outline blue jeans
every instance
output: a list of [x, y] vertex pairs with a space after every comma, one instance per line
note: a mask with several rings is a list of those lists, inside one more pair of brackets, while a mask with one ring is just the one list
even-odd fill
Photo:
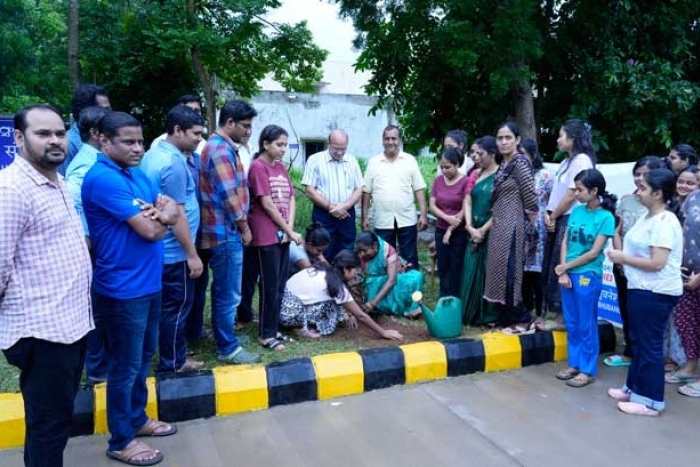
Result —
[[162, 302], [159, 333], [159, 357], [158, 372], [173, 372], [177, 370], [185, 363], [186, 352], [185, 326], [192, 307], [194, 295], [194, 280], [189, 277], [189, 270], [186, 260], [172, 264], [165, 264], [163, 269], [161, 298]]
[[255, 288], [259, 281], [259, 277], [255, 247], [249, 246], [244, 247], [242, 283], [241, 290], [241, 299], [237, 311], [236, 322], [247, 323], [253, 321], [254, 317], [252, 306], [253, 297], [255, 292]]
[[597, 376], [597, 360], [599, 353], [599, 339], [597, 321], [597, 307], [602, 285], [602, 280], [601, 276], [592, 272], [583, 272], [581, 273], [568, 273], [572, 283], [572, 288], [568, 289], [561, 286], [560, 294], [567, 334], [567, 349], [569, 366], [591, 376]]
[[94, 307], [100, 309], [104, 316], [111, 352], [111, 364], [108, 375], [107, 388], [107, 420], [110, 433], [109, 450], [121, 450], [133, 440], [137, 432], [148, 420], [145, 410], [148, 394], [146, 383], [151, 361], [157, 348], [161, 301], [161, 292], [127, 300], [111, 298], [96, 293]]
[[203, 265], [203, 271], [199, 278], [194, 280], [194, 291], [193, 304], [186, 320], [185, 329], [185, 336], [188, 343], [194, 343], [198, 341], [202, 338], [204, 318], [204, 309], [206, 305], [206, 294], [209, 283], [209, 260], [210, 250], [197, 249], [198, 255], [202, 261]]
[[396, 249], [401, 258], [410, 264], [409, 268], [414, 269], [419, 269], [417, 246], [417, 240], [418, 230], [416, 224], [409, 226], [399, 228], [396, 223], [393, 229], [374, 229], [377, 235]]
[[243, 245], [239, 233], [210, 249], [209, 265], [212, 274], [211, 293], [211, 311], [212, 327], [219, 356], [229, 355], [240, 346], [234, 330], [236, 310], [241, 300], [241, 284], [243, 265]]
[[634, 352], [634, 357], [629, 368], [626, 383], [621, 389], [626, 392], [630, 392], [630, 401], [643, 404], [654, 410], [665, 410], [664, 395], [665, 382], [664, 375], [663, 338], [667, 322], [672, 309], [681, 297], [660, 294], [645, 290], [635, 289], [628, 289], [628, 309], [633, 311], [629, 314], [629, 333]]
[[338, 252], [345, 249], [354, 250], [356, 235], [356, 215], [354, 207], [348, 211], [349, 216], [344, 219], [338, 219], [329, 214], [326, 210], [314, 205], [312, 212], [312, 221], [321, 223], [329, 232], [331, 236], [331, 240], [324, 253], [325, 258], [330, 262], [334, 259]]
[[[93, 309], [93, 316], [95, 328], [88, 333], [87, 338], [87, 352], [85, 360], [86, 375], [90, 383], [95, 380], [106, 380], [109, 368], [110, 359], [109, 358], [109, 350], [107, 332], [101, 310]], [[95, 301], [94, 294], [92, 294], [92, 301]]]

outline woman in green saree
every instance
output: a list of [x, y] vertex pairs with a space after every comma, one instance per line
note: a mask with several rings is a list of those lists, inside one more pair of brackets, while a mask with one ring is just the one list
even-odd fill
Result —
[[413, 269], [406, 270], [403, 261], [399, 256], [394, 248], [371, 231], [364, 231], [358, 235], [356, 242], [356, 249], [361, 260], [364, 273], [364, 289], [365, 303], [361, 306], [365, 312], [402, 316], [416, 319], [421, 313], [420, 308], [413, 302], [411, 295], [416, 291], [422, 291], [424, 279], [420, 271]]
[[498, 313], [483, 299], [484, 289], [488, 239], [489, 231], [491, 227], [491, 195], [494, 176], [498, 169], [501, 158], [494, 136], [484, 136], [475, 142], [476, 149], [473, 153], [479, 167], [470, 174], [471, 179], [471, 189], [464, 202], [464, 210], [466, 222], [466, 229], [470, 237], [467, 246], [464, 263], [464, 272], [462, 276], [461, 298], [464, 307], [463, 314], [463, 321], [464, 325], [477, 324], [488, 326], [494, 325], [498, 318]]

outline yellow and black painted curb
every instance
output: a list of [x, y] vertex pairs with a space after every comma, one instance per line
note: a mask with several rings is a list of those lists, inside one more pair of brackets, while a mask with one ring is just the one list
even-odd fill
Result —
[[[149, 395], [147, 412], [151, 417], [172, 422], [227, 415], [305, 401], [322, 400], [361, 393], [382, 388], [480, 372], [493, 372], [566, 359], [566, 333], [554, 331], [515, 336], [498, 333], [484, 334], [481, 339], [458, 339], [425, 342], [393, 347], [374, 348], [345, 353], [331, 354], [260, 365], [217, 367], [210, 371], [148, 379]], [[76, 398], [72, 429], [72, 436], [107, 433], [106, 410], [106, 384], [80, 390]], [[0, 449], [21, 446], [24, 441], [24, 412], [21, 394], [0, 394]], [[600, 322], [599, 327], [600, 353], [612, 352], [615, 348], [615, 333], [611, 324]]]

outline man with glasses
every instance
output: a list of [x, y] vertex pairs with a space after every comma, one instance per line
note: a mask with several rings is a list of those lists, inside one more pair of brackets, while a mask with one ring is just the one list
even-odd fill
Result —
[[312, 222], [318, 222], [331, 233], [331, 241], [324, 253], [325, 257], [332, 260], [338, 252], [344, 249], [354, 249], [356, 233], [355, 212], [355, 206], [360, 201], [362, 194], [362, 172], [355, 157], [346, 153], [349, 140], [347, 133], [341, 129], [336, 129], [331, 132], [328, 139], [328, 149], [310, 156], [306, 162], [302, 183], [305, 187], [306, 194], [313, 201]]
[[244, 349], [234, 331], [236, 310], [241, 300], [241, 292], [243, 265], [243, 247], [249, 244], [252, 238], [247, 219], [249, 207], [248, 182], [239, 154], [239, 146], [247, 144], [251, 134], [253, 117], [257, 116], [257, 111], [247, 103], [237, 100], [229, 100], [220, 111], [217, 131], [209, 139], [201, 155], [199, 192], [200, 196], [201, 219], [200, 236], [198, 245], [204, 265], [204, 271], [197, 284], [195, 301], [203, 304], [207, 281], [206, 272], [210, 267], [213, 277], [211, 287], [211, 311], [212, 327], [219, 360], [228, 363], [241, 364], [258, 363], [261, 357]]

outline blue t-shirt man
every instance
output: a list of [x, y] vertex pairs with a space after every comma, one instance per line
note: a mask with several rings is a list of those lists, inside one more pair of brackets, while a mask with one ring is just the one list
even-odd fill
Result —
[[163, 266], [163, 241], [149, 241], [142, 237], [126, 221], [142, 211], [138, 199], [156, 205], [158, 192], [150, 180], [140, 169], [133, 167], [123, 169], [110, 159], [102, 154], [98, 154], [98, 160], [85, 176], [82, 187], [83, 208], [90, 233], [91, 242], [97, 259], [93, 277], [93, 286], [95, 292], [108, 297], [123, 300], [136, 298], [159, 292], [161, 288], [161, 277]]
[[[614, 235], [615, 225], [614, 217], [611, 212], [600, 207], [591, 211], [585, 204], [574, 207], [571, 212], [567, 225], [568, 230], [566, 263], [570, 262], [592, 249], [596, 239], [600, 235], [611, 237]], [[592, 262], [570, 269], [569, 272], [576, 273], [591, 272], [601, 275], [604, 258], [604, 253], [602, 248], [599, 254]]]
[[[184, 205], [184, 209], [190, 231], [190, 237], [194, 242], [200, 221], [200, 212], [197, 197], [195, 180], [188, 166], [187, 157], [175, 146], [164, 140], [159, 140], [144, 156], [139, 168], [147, 175], [153, 185], [160, 188], [161, 192], [170, 197], [178, 204]], [[187, 260], [186, 253], [175, 236], [172, 228], [169, 228], [163, 239], [164, 249], [164, 264], [172, 264]]]
[[75, 208], [81, 219], [85, 235], [89, 237], [89, 231], [83, 210], [81, 193], [83, 180], [86, 174], [89, 170], [96, 162], [99, 151], [90, 144], [84, 144], [78, 152], [73, 160], [68, 167], [65, 174], [65, 181], [73, 196]]

